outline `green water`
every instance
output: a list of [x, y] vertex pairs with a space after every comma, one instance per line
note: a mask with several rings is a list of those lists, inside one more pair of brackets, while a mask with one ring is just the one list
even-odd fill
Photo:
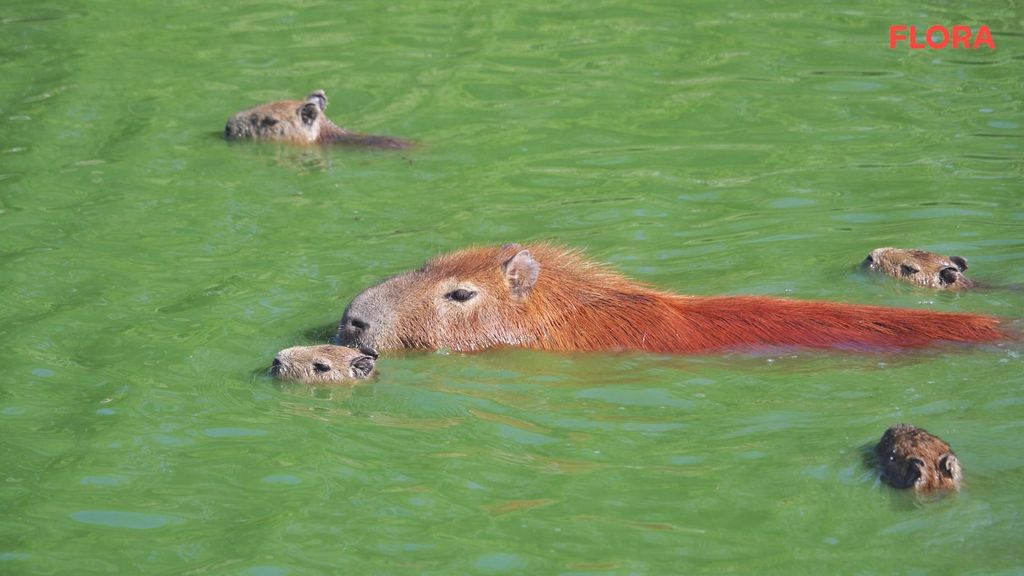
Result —
[[[1024, 377], [1019, 344], [895, 355], [807, 353], [681, 357], [628, 354], [602, 356], [499, 351], [471, 355], [393, 354], [381, 359], [378, 379], [349, 389], [275, 385], [262, 374], [276, 349], [323, 340], [352, 295], [437, 253], [476, 243], [549, 240], [580, 248], [643, 281], [691, 294], [752, 293], [1024, 316], [1024, 290], [937, 294], [859, 275], [852, 267], [874, 246], [919, 247], [967, 257], [974, 277], [999, 285], [1024, 284], [1024, 11], [1013, 2], [914, 3], [660, 2], [381, 3], [377, 2], [8, 2], [0, 17], [0, 574], [681, 574], [686, 573], [1007, 574], [1024, 572]], [[301, 97], [319, 87], [327, 91], [333, 120], [350, 128], [416, 139], [412, 152], [308, 151], [285, 147], [227, 144], [218, 136], [228, 115], [263, 100]], [[951, 442], [966, 470], [967, 486], [955, 496], [926, 504], [878, 486], [860, 450], [899, 420], [927, 427]], [[889, 24], [988, 24], [998, 49], [973, 51], [888, 50]]]

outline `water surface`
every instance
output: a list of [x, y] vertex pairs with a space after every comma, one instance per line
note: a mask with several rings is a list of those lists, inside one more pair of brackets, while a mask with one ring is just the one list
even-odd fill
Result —
[[[383, 357], [378, 379], [349, 389], [277, 386], [261, 374], [278, 348], [323, 340], [351, 297], [368, 284], [464, 245], [548, 240], [572, 246], [656, 286], [694, 294], [763, 294], [1022, 316], [1024, 292], [1010, 288], [940, 295], [857, 273], [853, 268], [874, 246], [909, 246], [965, 256], [974, 276], [998, 285], [1024, 284], [1024, 95], [1019, 8], [999, 2], [846, 5], [832, 3], [522, 2], [510, 7], [482, 3], [270, 2], [135, 4], [13, 1], [0, 17], [0, 463], [0, 573], [296, 574], [1018, 573], [1024, 569], [1024, 378], [1018, 345], [867, 355], [812, 352], [687, 357], [498, 351], [476, 354], [406, 353]], [[417, 149], [398, 154], [225, 143], [218, 135], [230, 114], [264, 100], [301, 97], [319, 87], [328, 92], [331, 118], [349, 128], [415, 139]], [[862, 462], [862, 448], [899, 420], [926, 427], [951, 442], [968, 474], [963, 493], [926, 505], [880, 486]], [[889, 51], [889, 24], [988, 24], [996, 51]]]

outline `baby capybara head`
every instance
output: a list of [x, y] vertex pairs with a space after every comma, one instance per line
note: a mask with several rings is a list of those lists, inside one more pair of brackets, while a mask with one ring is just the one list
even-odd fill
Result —
[[323, 114], [327, 106], [327, 98], [323, 90], [316, 90], [303, 100], [288, 100], [271, 102], [245, 110], [236, 114], [227, 121], [224, 133], [227, 140], [242, 140], [251, 139], [284, 141], [302, 143], [310, 143], [317, 142], [321, 135], [321, 127], [330, 123]]
[[967, 260], [958, 256], [945, 256], [921, 250], [885, 247], [873, 250], [864, 260], [862, 266], [874, 271], [883, 273], [900, 280], [921, 286], [940, 289], [960, 289], [972, 287], [973, 282], [963, 274], [967, 267]]
[[274, 358], [270, 372], [275, 378], [311, 384], [341, 382], [369, 378], [375, 370], [375, 361], [378, 356], [374, 350], [366, 348], [358, 349], [333, 345], [317, 345], [292, 347], [280, 351]]
[[887, 429], [875, 448], [875, 452], [882, 480], [896, 488], [903, 489], [910, 488], [919, 493], [938, 491], [959, 490], [962, 478], [962, 470], [958, 460], [946, 442], [922, 429], [906, 424], [898, 424]]

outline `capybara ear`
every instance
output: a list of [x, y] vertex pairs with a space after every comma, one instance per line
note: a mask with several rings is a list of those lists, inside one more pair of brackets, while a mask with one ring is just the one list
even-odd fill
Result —
[[958, 256], [951, 256], [950, 259], [960, 270], [961, 272], [967, 270], [968, 266], [965, 258]]
[[352, 377], [359, 379], [367, 378], [372, 372], [374, 368], [375, 362], [374, 358], [364, 355], [357, 357], [350, 361], [350, 369]]
[[317, 103], [313, 101], [307, 101], [300, 107], [299, 114], [304, 125], [309, 126], [313, 125], [320, 113], [320, 109]]
[[311, 102], [316, 104], [320, 111], [324, 111], [326, 109], [328, 102], [325, 92], [322, 89], [318, 89], [307, 96], [306, 102]]
[[951, 453], [947, 453], [940, 457], [938, 462], [938, 466], [941, 474], [949, 478], [952, 478], [957, 475], [961, 469], [958, 460], [955, 455]]
[[540, 266], [527, 249], [522, 249], [502, 265], [513, 297], [524, 297], [529, 293], [539, 276]]

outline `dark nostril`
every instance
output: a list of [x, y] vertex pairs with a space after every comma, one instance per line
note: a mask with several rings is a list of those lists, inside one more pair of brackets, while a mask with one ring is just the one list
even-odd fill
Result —
[[276, 357], [274, 359], [273, 358], [272, 367], [276, 368], [281, 366], [281, 361], [277, 358]]

